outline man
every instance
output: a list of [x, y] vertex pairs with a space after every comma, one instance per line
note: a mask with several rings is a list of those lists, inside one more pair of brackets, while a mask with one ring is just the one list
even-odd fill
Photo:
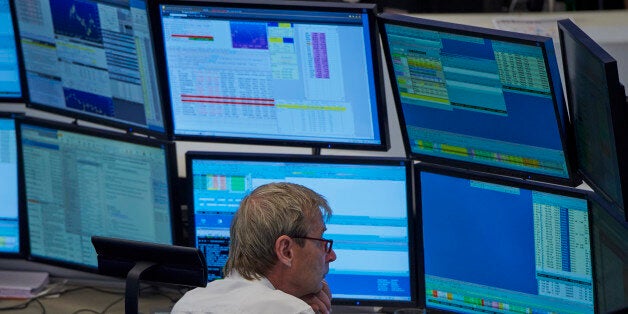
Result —
[[290, 183], [270, 183], [257, 188], [244, 198], [232, 221], [230, 232], [230, 253], [224, 269], [225, 279], [212, 281], [206, 288], [197, 288], [186, 293], [174, 306], [172, 313], [263, 313], [298, 314], [329, 313], [331, 309], [331, 294], [324, 278], [328, 271], [330, 262], [336, 260], [336, 255], [332, 248], [333, 241], [321, 238], [326, 229], [325, 223], [333, 212], [324, 197], [306, 187]]

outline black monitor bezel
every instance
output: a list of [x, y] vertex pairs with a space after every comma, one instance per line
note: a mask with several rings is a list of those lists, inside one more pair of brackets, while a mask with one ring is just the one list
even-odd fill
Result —
[[[422, 172], [426, 172], [470, 180], [477, 180], [489, 183], [542, 192], [550, 193], [582, 199], [586, 201], [588, 209], [587, 215], [589, 223], [589, 239], [593, 239], [592, 228], [593, 219], [591, 211], [591, 203], [589, 191], [574, 187], [554, 184], [545, 182], [538, 182], [522, 179], [497, 175], [489, 173], [463, 169], [454, 167], [447, 165], [419, 162], [414, 165], [415, 202], [417, 226], [416, 231], [418, 249], [417, 250], [418, 283], [417, 298], [423, 302], [423, 306], [429, 311], [442, 311], [444, 310], [428, 308], [426, 298], [424, 252], [423, 244], [424, 240], [422, 214], [421, 179], [420, 176]], [[598, 312], [598, 298], [596, 286], [597, 278], [595, 266], [595, 261], [593, 241], [589, 241], [589, 247], [591, 254], [592, 278], [592, 282], [594, 302], [593, 306], [595, 314]]]
[[18, 70], [20, 89], [21, 96], [17, 97], [0, 96], [0, 103], [22, 103], [27, 101], [28, 97], [28, 91], [26, 81], [26, 77], [21, 47], [19, 37], [19, 33], [15, 5], [13, 0], [7, 0], [9, 7], [9, 15], [11, 19], [13, 32], [14, 41], [16, 56], [16, 61]]
[[[188, 221], [189, 225], [188, 232], [190, 239], [188, 245], [195, 246], [195, 237], [194, 196], [192, 172], [192, 161], [197, 160], [256, 161], [262, 162], [297, 163], [311, 163], [346, 164], [396, 166], [403, 165], [406, 169], [406, 181], [408, 229], [408, 246], [410, 278], [411, 301], [342, 299], [334, 297], [331, 302], [335, 305], [366, 306], [383, 306], [388, 308], [417, 307], [417, 293], [416, 247], [415, 240], [412, 236], [417, 228], [415, 221], [414, 196], [412, 181], [412, 161], [406, 158], [386, 157], [353, 156], [315, 155], [275, 154], [265, 154], [194, 151], [189, 151], [185, 153], [186, 171], [186, 180], [188, 207]], [[333, 287], [331, 287], [332, 292], [333, 296]]]
[[[620, 207], [618, 201], [606, 193], [595, 174], [582, 167], [577, 153], [579, 146], [576, 142], [578, 131], [575, 124], [577, 108], [573, 98], [574, 85], [570, 81], [570, 69], [567, 61], [569, 54], [565, 46], [566, 36], [599, 61], [601, 68], [605, 75], [607, 83], [605, 90], [608, 94], [608, 107], [603, 110], [609, 113], [608, 120], [614, 139], [614, 145], [618, 163], [617, 167], [624, 206], [628, 203], [628, 164], [622, 161], [628, 160], [628, 106], [624, 86], [620, 83], [617, 60], [613, 57], [571, 20], [565, 19], [557, 21], [560, 41], [568, 104], [571, 123], [571, 132], [575, 133], [572, 138], [574, 142], [573, 146], [577, 162], [577, 172], [586, 184], [615, 204], [618, 209], [623, 210], [626, 222], [628, 219], [628, 210]], [[599, 141], [608, 141], [608, 138], [600, 138]]]
[[[593, 270], [597, 275], [595, 279], [595, 289], [596, 293], [597, 309], [599, 313], [620, 313], [622, 309], [626, 309], [628, 297], [624, 289], [623, 298], [623, 306], [619, 308], [609, 308], [606, 303], [605, 296], [614, 297], [613, 293], [605, 293], [610, 290], [620, 292], [624, 281], [613, 279], [615, 275], [626, 277], [626, 274], [621, 275], [621, 268], [625, 269], [628, 259], [628, 250], [624, 250], [628, 246], [628, 242], [621, 242], [622, 238], [628, 237], [628, 222], [619, 213], [617, 206], [601, 195], [592, 191], [588, 191], [589, 203], [591, 214], [591, 235], [592, 257], [594, 259]], [[607, 263], [612, 264], [613, 270], [606, 269]], [[623, 232], [623, 236], [617, 233]], [[605, 252], [610, 249], [613, 252]], [[612, 272], [617, 269], [619, 272]]]
[[22, 229], [24, 241], [24, 252], [26, 259], [47, 264], [94, 273], [98, 270], [96, 264], [92, 267], [88, 265], [41, 256], [32, 254], [30, 244], [30, 228], [28, 222], [28, 215], [26, 186], [24, 170], [24, 158], [23, 154], [21, 130], [23, 125], [31, 125], [39, 127], [61, 130], [89, 136], [100, 137], [110, 140], [158, 148], [163, 147], [166, 166], [166, 173], [168, 185], [168, 195], [170, 202], [169, 210], [170, 214], [172, 244], [179, 245], [183, 243], [182, 237], [183, 233], [182, 227], [181, 212], [175, 201], [175, 187], [176, 181], [172, 180], [176, 175], [176, 160], [175, 143], [152, 138], [139, 136], [134, 134], [122, 133], [72, 124], [31, 117], [24, 117], [16, 126], [18, 162], [18, 177], [20, 193], [19, 202], [24, 229]]
[[[23, 258], [27, 255], [25, 253], [26, 251], [24, 246], [25, 240], [24, 234], [25, 223], [22, 217], [22, 205], [20, 199], [20, 193], [21, 187], [19, 184], [19, 173], [17, 182], [14, 183], [18, 186], [17, 205], [18, 232], [19, 245], [18, 252], [6, 252], [0, 251], [0, 258]], [[21, 113], [0, 111], [0, 119], [5, 119], [12, 120], [16, 131], [15, 140], [17, 146], [17, 124], [16, 120], [22, 118], [24, 115]], [[16, 152], [16, 167], [17, 165], [17, 150]], [[18, 170], [19, 166], [15, 169]]]
[[[548, 55], [548, 49], [554, 50], [551, 38], [546, 37], [454, 23], [411, 16], [407, 16], [391, 13], [382, 13], [378, 15], [378, 20], [385, 60], [388, 67], [392, 93], [394, 97], [396, 110], [406, 155], [410, 158], [431, 163], [443, 164], [473, 171], [479, 171], [542, 182], [546, 182], [571, 186], [577, 186], [581, 182], [574, 174], [574, 160], [573, 160], [570, 135], [567, 131], [569, 121], [562, 89], [554, 90], [561, 77], [553, 77], [552, 69], [558, 76], [559, 70], [557, 65], [547, 59], [553, 56]], [[566, 165], [568, 177], [566, 178], [503, 167], [458, 160], [418, 153], [412, 151], [400, 97], [396, 80], [394, 76], [394, 70], [387, 36], [385, 28], [386, 24], [396, 25], [450, 33], [530, 45], [534, 44], [542, 48], [545, 64], [548, 71], [549, 85], [552, 91], [557, 130], [561, 139]]]
[[[26, 107], [55, 114], [61, 116], [70, 118], [76, 121], [81, 120], [119, 129], [129, 133], [136, 133], [153, 137], [159, 139], [168, 140], [168, 129], [166, 124], [162, 93], [159, 89], [155, 92], [160, 99], [161, 104], [160, 109], [163, 122], [162, 126], [163, 130], [155, 130], [148, 127], [148, 125], [144, 126], [121, 120], [115, 120], [102, 115], [85, 113], [81, 111], [68, 109], [35, 102], [30, 98], [30, 87], [26, 78], [26, 60], [22, 58], [21, 67], [24, 78], [23, 80], [24, 88], [23, 94]], [[16, 14], [15, 23], [17, 45], [19, 51], [19, 55], [23, 57], [23, 48], [21, 42], [22, 35], [19, 30], [19, 23]], [[147, 29], [150, 25], [147, 12]], [[14, 0], [10, 0], [13, 9], [17, 12], [13, 5]], [[159, 86], [157, 80], [154, 85]], [[155, 63], [156, 69], [159, 65]], [[95, 3], [99, 1], [91, 0]], [[151, 44], [151, 49], [154, 49]]]
[[139, 279], [154, 282], [181, 285], [193, 287], [206, 287], [207, 270], [205, 264], [205, 259], [198, 249], [192, 247], [172, 245], [98, 236], [92, 236], [91, 241], [96, 251], [98, 262], [98, 273], [103, 275], [126, 278], [135, 266], [142, 262], [154, 265], [140, 274]]
[[[296, 1], [271, 0], [267, 1], [243, 0], [229, 1], [207, 0], [158, 0], [149, 2], [148, 8], [157, 63], [160, 65], [157, 70], [162, 93], [167, 129], [172, 140], [244, 144], [269, 145], [337, 149], [346, 149], [384, 151], [390, 150], [390, 143], [382, 59], [376, 20], [377, 8], [375, 4], [333, 2]], [[166, 58], [164, 49], [163, 32], [159, 7], [162, 5], [200, 6], [239, 7], [294, 10], [368, 13], [369, 18], [370, 32], [370, 38], [372, 53], [373, 77], [375, 84], [374, 92], [376, 96], [376, 117], [379, 128], [374, 128], [374, 132], [380, 137], [380, 144], [375, 144], [342, 142], [318, 141], [314, 140], [308, 141], [296, 139], [276, 139], [271, 136], [260, 138], [203, 135], [201, 136], [176, 134], [174, 124], [174, 117], [166, 66]]]

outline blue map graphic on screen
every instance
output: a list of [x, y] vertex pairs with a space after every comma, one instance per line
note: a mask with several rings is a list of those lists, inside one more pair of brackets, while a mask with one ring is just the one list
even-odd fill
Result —
[[111, 98], [68, 88], [64, 88], [64, 95], [67, 107], [83, 111], [97, 114], [105, 116], [114, 116], [114, 109], [113, 102]]
[[230, 22], [232, 42], [232, 47], [235, 48], [258, 49], [268, 49], [268, 45], [266, 25], [265, 23], [248, 22], [234, 22]]
[[100, 28], [100, 24], [97, 5], [93, 2], [89, 1], [71, 0], [51, 0], [50, 3], [54, 28], [56, 34], [77, 38], [97, 43], [103, 43], [102, 33]]

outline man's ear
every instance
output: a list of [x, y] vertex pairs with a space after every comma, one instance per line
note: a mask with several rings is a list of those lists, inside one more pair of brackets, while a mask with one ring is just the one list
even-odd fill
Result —
[[277, 256], [279, 263], [289, 267], [292, 265], [293, 253], [294, 242], [293, 239], [286, 235], [281, 235], [275, 242], [275, 252]]

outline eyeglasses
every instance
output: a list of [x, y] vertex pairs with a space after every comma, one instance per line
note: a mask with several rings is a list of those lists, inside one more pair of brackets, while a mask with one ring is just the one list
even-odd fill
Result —
[[303, 236], [304, 237], [294, 237], [292, 238], [306, 239], [311, 240], [320, 241], [325, 243], [325, 251], [326, 253], [330, 253], [332, 249], [333, 244], [333, 240], [321, 238], [315, 238]]

